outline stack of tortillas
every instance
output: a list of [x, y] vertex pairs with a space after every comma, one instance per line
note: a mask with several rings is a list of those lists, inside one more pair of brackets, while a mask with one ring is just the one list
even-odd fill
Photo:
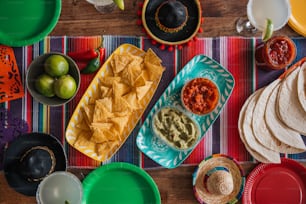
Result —
[[301, 135], [306, 135], [306, 63], [300, 63], [290, 69], [281, 77], [264, 87], [255, 91], [245, 102], [240, 112], [238, 123], [239, 134], [241, 139], [249, 153], [257, 160], [264, 163], [280, 163], [280, 153], [289, 154], [300, 153], [306, 151], [306, 147]]

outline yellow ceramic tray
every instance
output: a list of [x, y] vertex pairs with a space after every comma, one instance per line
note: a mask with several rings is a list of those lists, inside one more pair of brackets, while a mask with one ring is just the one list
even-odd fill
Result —
[[[65, 137], [68, 143], [76, 149], [91, 158], [98, 161], [102, 162], [107, 160], [113, 156], [120, 148], [135, 127], [152, 98], [159, 84], [162, 74], [160, 74], [159, 78], [152, 83], [150, 90], [146, 94], [141, 101], [142, 108], [134, 112], [133, 113], [128, 123], [125, 127], [120, 138], [124, 138], [120, 142], [118, 148], [111, 150], [109, 148], [109, 152], [106, 158], [99, 155], [94, 151], [92, 147], [90, 148], [85, 144], [81, 146], [73, 146], [80, 132], [80, 128], [76, 128], [76, 124], [79, 124], [82, 120], [83, 114], [81, 109], [88, 105], [91, 97], [96, 95], [100, 82], [101, 78], [105, 77], [110, 75], [111, 60], [114, 54], [119, 54], [130, 53], [137, 56], [144, 56], [146, 52], [130, 44], [123, 44], [118, 47], [106, 61], [97, 73], [82, 97], [73, 114], [66, 129]], [[91, 131], [88, 131], [88, 136], [91, 136]]]

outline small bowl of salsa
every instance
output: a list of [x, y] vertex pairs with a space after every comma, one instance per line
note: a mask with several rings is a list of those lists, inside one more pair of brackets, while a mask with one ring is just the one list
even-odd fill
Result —
[[260, 44], [256, 47], [255, 54], [256, 65], [261, 68], [271, 70], [278, 70], [283, 69], [287, 67], [293, 62], [296, 57], [296, 46], [295, 44], [289, 37], [285, 36], [274, 36], [267, 41]]
[[214, 110], [217, 106], [219, 101], [219, 90], [217, 85], [211, 80], [207, 78], [199, 77], [200, 78], [195, 78], [187, 82], [183, 87], [181, 91], [181, 99], [182, 103], [186, 110], [187, 110], [194, 114], [199, 115], [203, 115], [208, 114]]
[[153, 133], [173, 149], [179, 151], [188, 150], [194, 147], [197, 143], [200, 137], [200, 130], [199, 126], [195, 120], [190, 117], [183, 111], [177, 108], [169, 106], [165, 106], [155, 113], [152, 119], [152, 127]]

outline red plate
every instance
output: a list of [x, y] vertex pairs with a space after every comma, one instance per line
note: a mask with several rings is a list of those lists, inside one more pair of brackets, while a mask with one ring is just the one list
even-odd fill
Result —
[[260, 164], [252, 171], [248, 177], [246, 182], [245, 189], [242, 199], [243, 204], [273, 204], [277, 203], [288, 204], [306, 204], [306, 197], [305, 199], [306, 192], [306, 168], [302, 165], [292, 159], [282, 158], [281, 164]]

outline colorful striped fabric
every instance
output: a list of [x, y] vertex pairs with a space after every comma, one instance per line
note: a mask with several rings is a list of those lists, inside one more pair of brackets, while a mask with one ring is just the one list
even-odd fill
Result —
[[[66, 53], [70, 51], [84, 50], [102, 45], [106, 48], [106, 53], [108, 57], [120, 44], [129, 43], [145, 50], [152, 48], [162, 60], [166, 70], [157, 91], [143, 117], [144, 120], [148, 112], [158, 98], [163, 92], [174, 77], [186, 63], [198, 54], [204, 54], [214, 59], [231, 72], [235, 79], [235, 88], [227, 104], [216, 121], [206, 134], [204, 138], [195, 149], [191, 155], [185, 160], [184, 164], [198, 164], [207, 156], [217, 153], [227, 154], [241, 162], [250, 161], [254, 161], [245, 148], [239, 137], [237, 123], [239, 112], [246, 98], [255, 90], [269, 83], [280, 75], [282, 71], [272, 71], [268, 72], [256, 68], [254, 60], [254, 48], [259, 39], [255, 38], [229, 37], [207, 38], [200, 38], [196, 41], [192, 42], [189, 47], [184, 47], [180, 50], [176, 49], [171, 52], [165, 50], [161, 50], [150, 42], [149, 38], [143, 37], [119, 36], [95, 36], [85, 37], [51, 36], [31, 46], [19, 47], [14, 48], [14, 50], [24, 86], [25, 86], [25, 76], [27, 68], [33, 59], [41, 54], [52, 51]], [[49, 107], [41, 104], [32, 99], [28, 91], [25, 88], [25, 97], [0, 104], [10, 110], [13, 115], [26, 121], [29, 125], [29, 131], [50, 133], [61, 140], [67, 153], [69, 167], [95, 168], [101, 164], [87, 157], [73, 148], [65, 142], [65, 128], [73, 111], [94, 75], [82, 75], [80, 91], [70, 104], [58, 107]], [[135, 142], [138, 131], [141, 125], [140, 121], [121, 149], [106, 163], [117, 161], [128, 162], [144, 168], [160, 167], [139, 151]], [[306, 56], [306, 38], [294, 38], [298, 51], [296, 61]], [[284, 156], [301, 161], [306, 161], [306, 153]], [[303, 138], [306, 143], [306, 137]]]

